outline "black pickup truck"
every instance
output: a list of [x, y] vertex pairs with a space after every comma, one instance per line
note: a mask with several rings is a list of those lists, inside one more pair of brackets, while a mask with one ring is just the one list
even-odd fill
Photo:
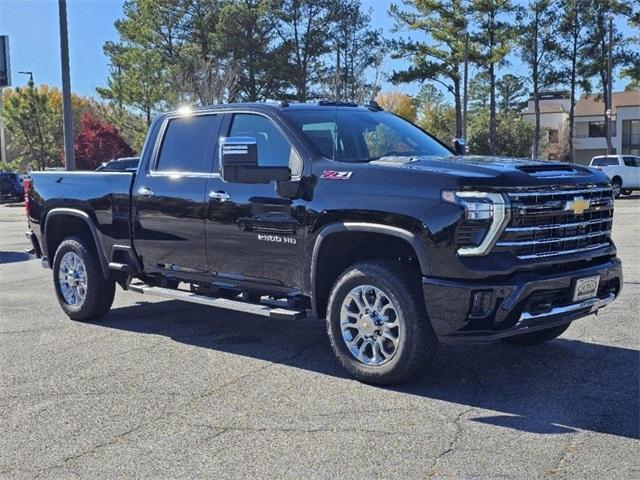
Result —
[[424, 367], [439, 343], [505, 341], [523, 345], [545, 342], [562, 334], [573, 320], [586, 316], [615, 300], [622, 286], [621, 265], [611, 238], [614, 200], [608, 178], [598, 171], [572, 164], [464, 155], [459, 142], [453, 150], [410, 123], [377, 107], [323, 102], [316, 104], [233, 104], [160, 115], [150, 128], [137, 172], [113, 173], [52, 172], [31, 174], [26, 194], [30, 241], [45, 266], [53, 269], [53, 280], [60, 305], [71, 319], [96, 321], [111, 308], [116, 283], [129, 290], [282, 319], [325, 318], [330, 343], [340, 363], [358, 380], [382, 384], [400, 382]]

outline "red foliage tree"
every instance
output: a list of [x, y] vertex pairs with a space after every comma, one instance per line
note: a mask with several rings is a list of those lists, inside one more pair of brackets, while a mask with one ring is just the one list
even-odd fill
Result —
[[110, 123], [100, 120], [91, 111], [87, 111], [82, 115], [80, 132], [75, 139], [74, 148], [77, 170], [93, 170], [103, 162], [122, 157], [131, 156], [136, 154], [119, 134], [116, 128]]

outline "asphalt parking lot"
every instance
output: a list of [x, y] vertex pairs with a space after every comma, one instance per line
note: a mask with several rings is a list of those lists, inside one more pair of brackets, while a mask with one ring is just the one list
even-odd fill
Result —
[[175, 301], [157, 300], [118, 290], [112, 312], [100, 323], [77, 323], [67, 319], [55, 300], [50, 272], [22, 251], [27, 247], [22, 206], [0, 205], [0, 478], [148, 477], [153, 478], [540, 478], [640, 479], [639, 404], [640, 354], [640, 195], [616, 202], [614, 237], [624, 264], [625, 285], [620, 298], [600, 314], [575, 322], [563, 337], [541, 347], [520, 347], [503, 344], [445, 347], [422, 377], [397, 389], [367, 386], [346, 378], [334, 359], [321, 323], [270, 320]]

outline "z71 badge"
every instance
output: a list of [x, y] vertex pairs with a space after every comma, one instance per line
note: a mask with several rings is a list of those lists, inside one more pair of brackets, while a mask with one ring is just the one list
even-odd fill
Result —
[[351, 178], [353, 171], [344, 171], [324, 170], [321, 176], [322, 179], [337, 180], [348, 180]]

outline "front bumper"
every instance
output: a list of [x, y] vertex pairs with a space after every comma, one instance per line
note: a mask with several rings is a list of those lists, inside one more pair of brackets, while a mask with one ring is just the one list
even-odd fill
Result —
[[[591, 314], [612, 302], [619, 294], [623, 283], [620, 259], [613, 258], [602, 263], [572, 270], [548, 274], [520, 273], [498, 281], [470, 282], [423, 277], [423, 290], [428, 315], [439, 340], [444, 343], [486, 342], [561, 325]], [[577, 302], [572, 301], [573, 287], [576, 279], [589, 277], [600, 274], [600, 281], [597, 297]], [[486, 302], [483, 309], [479, 311], [475, 308], [474, 301], [480, 293]]]

